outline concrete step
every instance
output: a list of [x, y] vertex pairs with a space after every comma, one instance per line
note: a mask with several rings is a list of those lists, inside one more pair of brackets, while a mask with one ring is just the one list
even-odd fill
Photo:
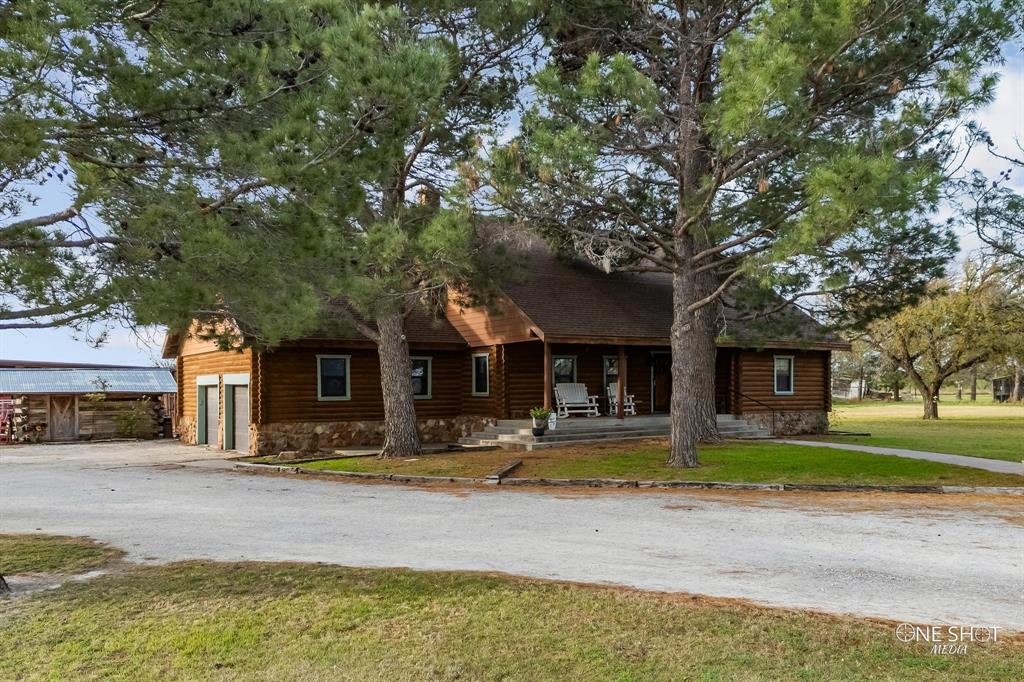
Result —
[[[573, 446], [577, 445], [648, 439], [654, 437], [664, 436], [668, 434], [642, 434], [628, 433], [612, 437], [608, 436], [601, 438], [586, 437], [582, 434], [564, 434], [558, 438], [552, 438], [547, 436], [537, 439], [531, 437], [500, 439], [502, 440], [473, 436], [460, 438], [458, 443], [470, 446], [493, 447], [514, 450], [531, 450]], [[751, 429], [729, 435], [728, 438], [743, 440], [751, 440], [770, 439], [771, 435], [767, 431]]]
[[537, 442], [562, 442], [584, 440], [599, 441], [638, 437], [647, 438], [658, 437], [668, 435], [666, 431], [637, 429], [629, 431], [610, 433], [606, 432], [596, 433], [583, 433], [547, 432], [543, 437], [530, 437], [528, 441]]
[[[533, 437], [528, 419], [498, 420], [496, 424], [487, 426], [484, 431], [472, 433], [469, 437], [458, 440], [462, 444], [480, 446], [494, 446], [510, 449], [521, 449], [526, 450], [622, 440], [631, 440], [667, 436], [670, 432], [670, 423], [667, 415], [639, 415], [620, 421], [605, 417], [597, 418], [575, 418], [560, 420], [556, 429], [547, 431], [544, 436]], [[733, 415], [718, 415], [717, 422], [720, 434], [726, 439], [759, 439], [770, 438], [771, 434], [765, 429]]]
[[[633, 424], [642, 423], [646, 426], [652, 424], [666, 425], [670, 424], [669, 415], [665, 414], [652, 415], [646, 414], [628, 416], [623, 420], [619, 420], [611, 416], [604, 415], [597, 417], [583, 417], [577, 416], [558, 420], [558, 429], [603, 427], [633, 423]], [[512, 428], [516, 429], [531, 428], [531, 419], [500, 419], [496, 421], [496, 425], [488, 428]], [[746, 421], [731, 415], [717, 415], [718, 424], [727, 424]]]
[[[579, 427], [565, 428], [560, 424], [556, 429], [547, 431], [547, 433], [596, 434], [606, 433], [611, 434], [623, 433], [640, 430], [647, 431], [655, 431], [668, 433], [670, 429], [668, 425], [650, 425], [641, 423], [627, 424], [612, 426], [601, 426], [595, 425], [590, 428]], [[482, 433], [496, 437], [511, 436], [532, 436], [531, 428], [496, 427], [487, 426]]]

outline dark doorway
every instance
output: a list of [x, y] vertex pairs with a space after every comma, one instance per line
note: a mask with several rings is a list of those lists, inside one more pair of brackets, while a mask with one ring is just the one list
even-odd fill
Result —
[[656, 352], [651, 355], [652, 375], [652, 411], [656, 413], [668, 413], [671, 408], [671, 388], [672, 384], [671, 371], [671, 354], [667, 352]]

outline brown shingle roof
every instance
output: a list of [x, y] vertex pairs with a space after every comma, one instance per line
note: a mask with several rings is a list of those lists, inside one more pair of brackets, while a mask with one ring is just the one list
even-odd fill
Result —
[[[415, 345], [450, 344], [467, 345], [465, 340], [451, 324], [443, 317], [436, 319], [424, 310], [416, 309], [405, 318], [405, 332], [408, 342]], [[335, 323], [331, 325], [327, 319], [320, 329], [303, 336], [304, 339], [353, 340], [368, 341], [365, 337], [357, 331], [351, 323], [347, 321], [347, 315], [339, 310]], [[375, 329], [375, 324], [371, 321], [368, 326]]]
[[[617, 272], [606, 273], [588, 262], [558, 258], [542, 247], [534, 246], [524, 255], [528, 259], [525, 281], [505, 284], [502, 288], [505, 293], [547, 337], [606, 339], [646, 339], [667, 344], [672, 320], [672, 293], [670, 276], [666, 274]], [[732, 345], [765, 347], [773, 345], [799, 346], [818, 345], [846, 347], [845, 343], [797, 307], [790, 306], [757, 323], [741, 320], [742, 314], [726, 303], [724, 312], [722, 345]]]
[[[425, 311], [415, 310], [405, 320], [405, 332], [410, 345], [429, 346], [467, 346], [466, 341], [445, 318], [436, 320]], [[347, 314], [341, 312], [332, 318], [326, 316], [320, 328], [304, 335], [299, 339], [289, 339], [285, 341], [294, 344], [299, 343], [303, 340], [337, 341], [352, 341], [369, 342], [348, 320]], [[176, 357], [183, 334], [169, 331], [164, 341], [162, 357], [171, 358]], [[376, 326], [372, 322], [368, 325], [372, 328]]]

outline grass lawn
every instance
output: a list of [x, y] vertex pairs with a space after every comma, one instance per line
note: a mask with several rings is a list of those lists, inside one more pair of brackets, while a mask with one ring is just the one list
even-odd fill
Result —
[[300, 465], [307, 470], [323, 470], [400, 473], [418, 475], [482, 477], [517, 458], [524, 464], [511, 475], [518, 477], [574, 478], [614, 478], [636, 480], [684, 480], [729, 482], [918, 485], [969, 485], [1024, 486], [1024, 477], [990, 472], [918, 460], [805, 446], [758, 442], [734, 442], [719, 446], [705, 446], [700, 449], [701, 466], [693, 471], [666, 467], [667, 442], [664, 438], [645, 441], [560, 448], [530, 452], [495, 451], [446, 455], [431, 455], [410, 459], [382, 460], [372, 457], [329, 460]]
[[941, 402], [939, 408], [939, 420], [923, 420], [921, 403], [884, 403], [866, 401], [862, 403], [837, 404], [830, 417], [831, 427], [836, 430], [866, 432], [872, 433], [870, 437], [828, 437], [833, 441], [838, 442], [911, 449], [1015, 461], [1024, 460], [1024, 405], [993, 404], [975, 405], [968, 402]]
[[92, 570], [124, 555], [121, 551], [84, 538], [62, 537], [28, 534], [0, 534], [0, 574], [13, 575], [31, 573], [77, 573]]
[[931, 655], [929, 644], [900, 644], [890, 624], [752, 606], [738, 602], [474, 574], [348, 568], [302, 564], [227, 564], [191, 562], [161, 567], [142, 567], [0, 603], [0, 640], [14, 645], [0, 647], [0, 679], [37, 680], [80, 679], [152, 680], [681, 680], [846, 680], [1024, 679], [1024, 642], [1003, 636], [997, 644], [971, 645], [966, 655]]

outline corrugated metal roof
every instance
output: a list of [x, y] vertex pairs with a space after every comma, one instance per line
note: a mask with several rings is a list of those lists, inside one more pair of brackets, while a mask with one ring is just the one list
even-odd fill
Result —
[[97, 392], [159, 394], [177, 392], [176, 382], [169, 371], [159, 368], [126, 369], [66, 368], [29, 369], [10, 369], [0, 368], [0, 394], [92, 393]]

